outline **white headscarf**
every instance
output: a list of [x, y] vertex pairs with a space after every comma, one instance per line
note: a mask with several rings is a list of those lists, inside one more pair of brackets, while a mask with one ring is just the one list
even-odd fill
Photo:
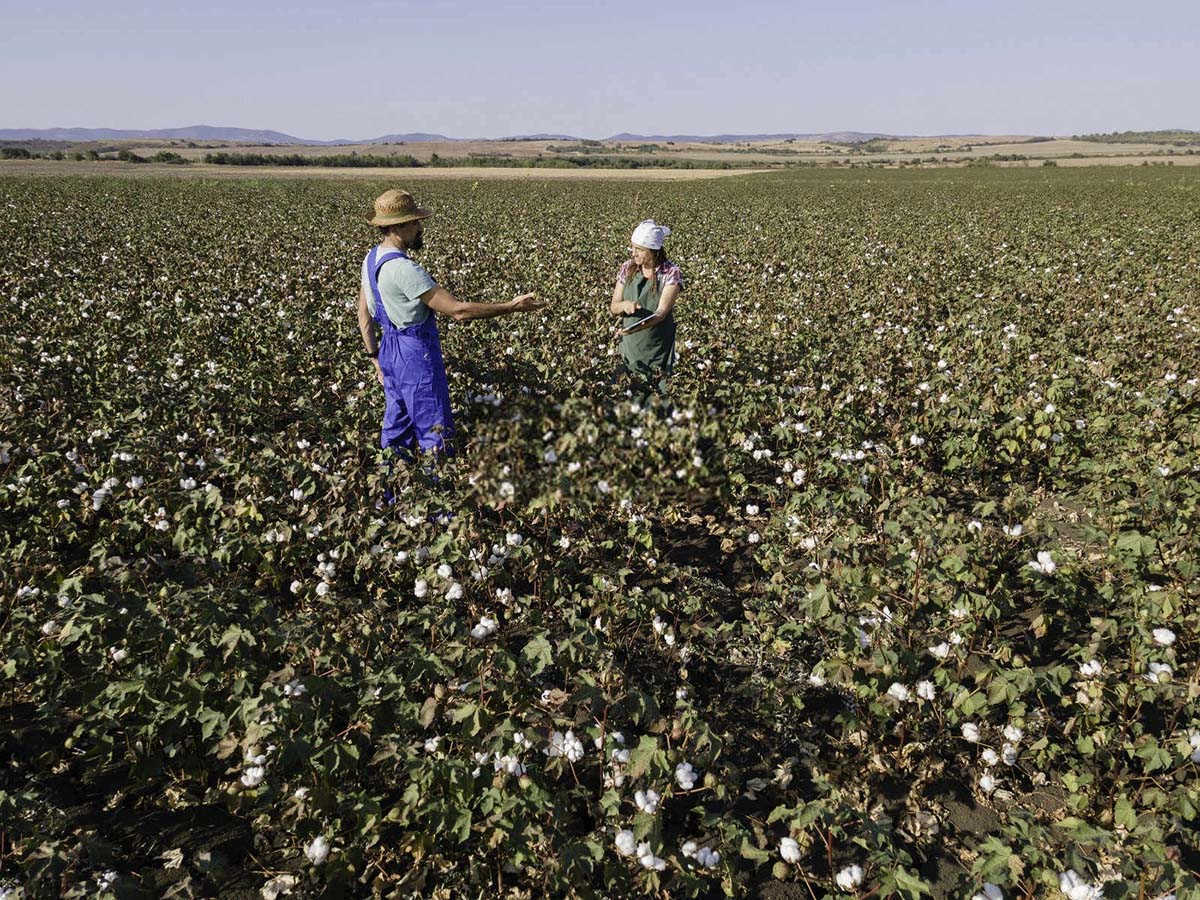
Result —
[[657, 250], [662, 248], [664, 239], [671, 234], [671, 229], [666, 226], [656, 224], [653, 219], [648, 219], [639, 223], [635, 229], [631, 238], [631, 243], [640, 247]]

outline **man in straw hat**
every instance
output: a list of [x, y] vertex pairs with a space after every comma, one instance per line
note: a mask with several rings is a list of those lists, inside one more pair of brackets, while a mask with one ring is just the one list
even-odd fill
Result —
[[409, 253], [423, 248], [423, 221], [433, 213], [418, 206], [408, 192], [392, 189], [376, 197], [371, 224], [377, 226], [382, 240], [364, 258], [358, 306], [359, 326], [367, 354], [371, 356], [386, 396], [380, 445], [408, 455], [418, 450], [449, 453], [454, 432], [448, 388], [435, 313], [441, 313], [461, 322], [544, 308], [533, 293], [520, 295], [505, 303], [462, 302], [438, 285], [424, 268], [410, 258]]

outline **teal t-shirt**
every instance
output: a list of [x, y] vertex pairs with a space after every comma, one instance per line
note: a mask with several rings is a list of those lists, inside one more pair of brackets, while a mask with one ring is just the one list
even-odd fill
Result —
[[[420, 301], [420, 295], [437, 286], [435, 281], [421, 265], [407, 258], [397, 257], [383, 264], [378, 273], [378, 284], [385, 312], [395, 327], [402, 328], [421, 323], [431, 314], [431, 310]], [[375, 316], [375, 299], [370, 287], [367, 269], [368, 254], [362, 265], [362, 289], [365, 293], [369, 312]], [[379, 254], [392, 251], [381, 247]]]

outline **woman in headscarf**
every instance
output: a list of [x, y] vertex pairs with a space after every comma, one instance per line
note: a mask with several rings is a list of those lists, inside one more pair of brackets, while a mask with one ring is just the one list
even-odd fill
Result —
[[610, 312], [623, 320], [618, 333], [621, 338], [621, 352], [626, 372], [664, 394], [674, 364], [676, 327], [673, 310], [683, 286], [682, 274], [678, 266], [668, 259], [663, 248], [664, 239], [671, 234], [671, 229], [648, 219], [638, 224], [631, 237], [631, 258], [620, 267], [612, 294]]

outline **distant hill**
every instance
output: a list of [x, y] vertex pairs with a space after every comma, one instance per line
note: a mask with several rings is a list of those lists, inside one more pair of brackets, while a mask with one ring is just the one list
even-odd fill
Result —
[[611, 136], [606, 140], [629, 142], [655, 142], [670, 141], [680, 143], [731, 143], [794, 140], [831, 142], [836, 143], [859, 143], [881, 138], [896, 139], [900, 136], [878, 133], [868, 133], [845, 131], [822, 133], [724, 134], [706, 135], [647, 135], [622, 133]]
[[402, 134], [390, 134], [363, 141], [346, 141], [342, 143], [360, 143], [367, 144], [392, 143], [450, 142], [458, 139], [439, 134], [425, 133], [406, 133]]
[[225, 141], [258, 144], [294, 144], [317, 145], [329, 142], [308, 140], [272, 130], [253, 129], [200, 125], [163, 129], [60, 128], [38, 129], [0, 129], [0, 140], [98, 141], [142, 139], [212, 141]]
[[499, 138], [500, 141], [546, 141], [550, 140], [573, 141], [580, 141], [584, 139], [580, 137], [563, 134], [541, 133], [516, 135]]

